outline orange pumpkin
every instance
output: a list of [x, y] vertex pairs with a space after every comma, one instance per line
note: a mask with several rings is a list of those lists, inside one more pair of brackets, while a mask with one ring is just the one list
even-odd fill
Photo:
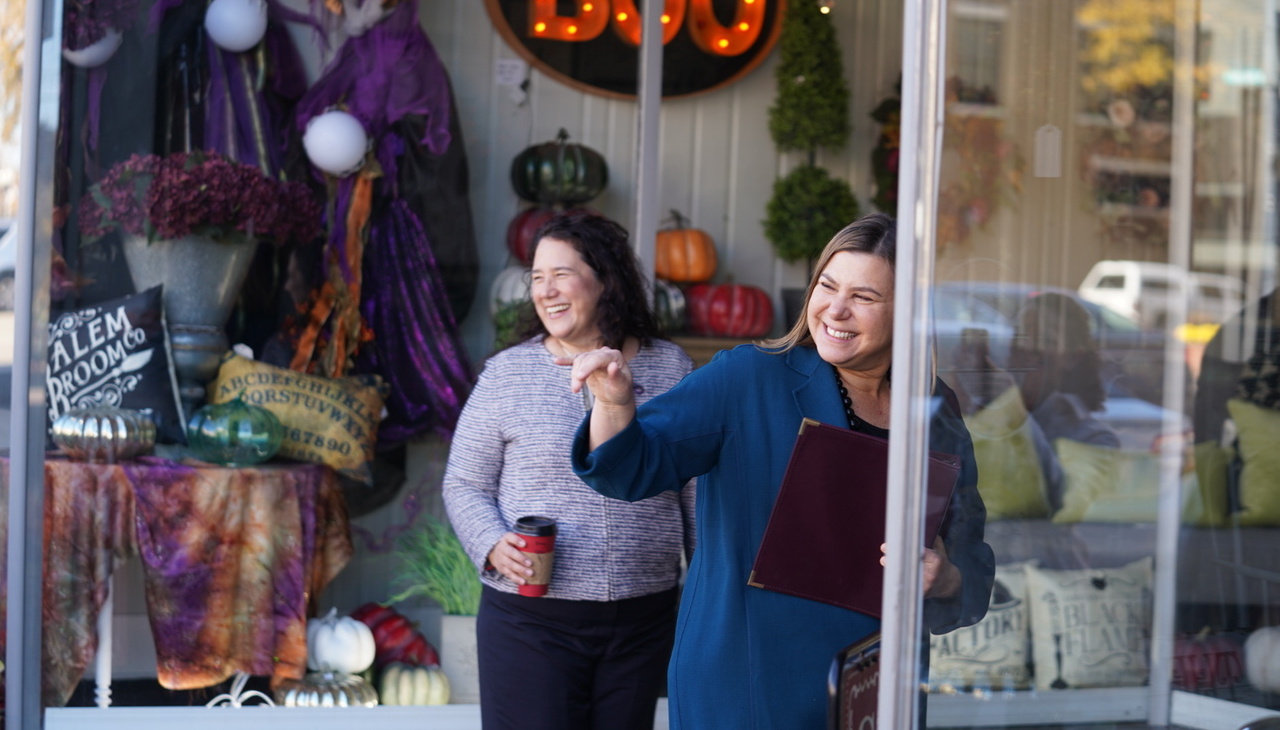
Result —
[[672, 211], [675, 227], [661, 230], [656, 234], [655, 273], [658, 278], [676, 282], [700, 282], [709, 280], [714, 276], [717, 265], [717, 257], [713, 239], [704, 231], [686, 226], [687, 221], [679, 212]]

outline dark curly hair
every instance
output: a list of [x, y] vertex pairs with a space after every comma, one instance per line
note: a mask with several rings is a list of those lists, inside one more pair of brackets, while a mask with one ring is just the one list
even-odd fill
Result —
[[[651, 306], [648, 288], [633, 250], [629, 244], [627, 231], [619, 224], [599, 214], [585, 211], [564, 211], [543, 224], [535, 236], [530, 258], [534, 257], [541, 241], [549, 238], [572, 244], [603, 286], [598, 306], [598, 324], [605, 346], [620, 350], [628, 337], [636, 337], [644, 346], [661, 337], [659, 327]], [[548, 331], [532, 309], [517, 326], [520, 342], [537, 335], [546, 335]]]

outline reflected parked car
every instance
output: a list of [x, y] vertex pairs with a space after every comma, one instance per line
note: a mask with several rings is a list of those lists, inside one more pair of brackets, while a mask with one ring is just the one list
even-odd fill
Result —
[[[944, 323], [956, 312], [968, 311], [979, 304], [986, 305], [984, 311], [996, 311], [1000, 318], [999, 326], [987, 327], [993, 360], [999, 365], [1004, 365], [1019, 313], [1029, 300], [1044, 293], [1053, 292], [1075, 299], [1089, 314], [1091, 331], [1098, 345], [1103, 365], [1103, 375], [1109, 396], [1138, 398], [1156, 404], [1162, 403], [1167, 336], [1163, 331], [1144, 328], [1102, 306], [1084, 300], [1073, 290], [1057, 287], [1047, 287], [1017, 282], [961, 281], [940, 283], [935, 286], [935, 311], [938, 316], [940, 339]], [[944, 359], [944, 346], [939, 342], [939, 367], [944, 368], [955, 359]]]

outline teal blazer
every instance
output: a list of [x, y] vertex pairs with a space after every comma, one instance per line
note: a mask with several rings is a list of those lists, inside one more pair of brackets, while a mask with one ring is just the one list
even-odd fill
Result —
[[[572, 456], [574, 469], [587, 484], [608, 497], [634, 501], [680, 487], [698, 476], [696, 503], [697, 546], [684, 587], [668, 681], [671, 728], [823, 728], [826, 719], [828, 670], [837, 651], [880, 627], [878, 619], [841, 608], [748, 586], [747, 580], [802, 418], [848, 427], [833, 370], [811, 347], [799, 347], [779, 356], [745, 345], [720, 353], [666, 393], [643, 404], [629, 427], [593, 452], [588, 452], [589, 415], [577, 431]], [[963, 593], [947, 600], [925, 600], [925, 623], [935, 634], [974, 624], [986, 614], [994, 572], [993, 554], [983, 540], [985, 509], [978, 494], [972, 443], [949, 387], [937, 381], [930, 449], [959, 455], [964, 466], [943, 531], [948, 555], [964, 575]]]

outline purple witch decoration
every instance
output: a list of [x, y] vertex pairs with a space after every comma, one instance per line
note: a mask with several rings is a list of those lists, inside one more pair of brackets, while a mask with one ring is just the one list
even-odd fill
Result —
[[390, 385], [386, 416], [379, 429], [379, 447], [388, 448], [427, 431], [449, 438], [472, 383], [471, 368], [459, 338], [446, 286], [439, 272], [420, 210], [408, 202], [399, 183], [399, 166], [420, 146], [435, 156], [444, 155], [456, 141], [450, 129], [452, 106], [447, 74], [418, 23], [416, 2], [402, 2], [363, 34], [348, 38], [327, 70], [297, 104], [296, 129], [302, 133], [313, 118], [338, 107], [359, 119], [373, 147], [359, 170], [345, 177], [326, 177], [329, 194], [324, 262], [325, 278], [307, 299], [305, 319], [297, 324], [292, 369], [336, 377], [352, 373], [378, 374]]

